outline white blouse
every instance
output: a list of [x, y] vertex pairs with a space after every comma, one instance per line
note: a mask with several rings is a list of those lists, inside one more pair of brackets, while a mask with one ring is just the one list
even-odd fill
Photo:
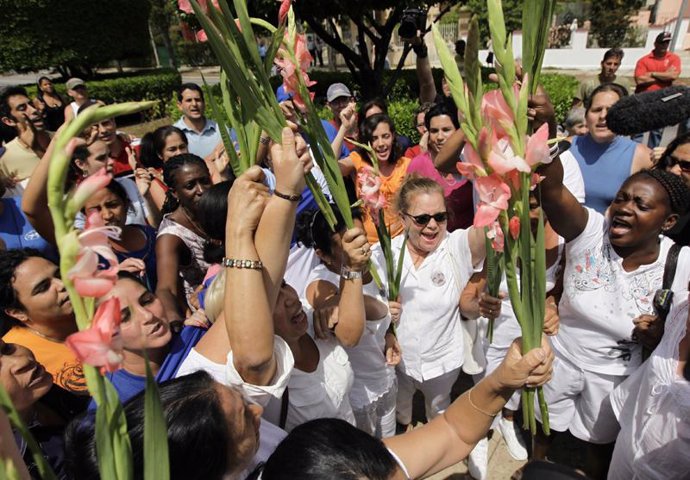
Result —
[[608, 475], [609, 480], [651, 479], [678, 480], [690, 478], [690, 383], [678, 373], [680, 341], [686, 336], [688, 316], [688, 292], [681, 296], [676, 292], [677, 298], [666, 320], [664, 336], [650, 357], [639, 369], [616, 388], [610, 396], [613, 409], [621, 425]]

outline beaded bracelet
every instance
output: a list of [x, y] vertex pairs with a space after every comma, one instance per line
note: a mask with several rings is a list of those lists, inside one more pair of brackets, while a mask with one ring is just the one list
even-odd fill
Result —
[[263, 270], [263, 264], [260, 260], [238, 259], [233, 259], [224, 257], [222, 261], [222, 265], [228, 268], [248, 269], [259, 270]]

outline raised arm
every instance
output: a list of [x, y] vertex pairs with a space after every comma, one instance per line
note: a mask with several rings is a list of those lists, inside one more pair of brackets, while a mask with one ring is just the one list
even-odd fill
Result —
[[[543, 384], [550, 379], [552, 368], [553, 354], [547, 342], [543, 340], [541, 348], [533, 349], [524, 356], [520, 355], [520, 343], [517, 339], [511, 346], [501, 365], [493, 372], [457, 399], [444, 413], [425, 425], [402, 435], [383, 439], [386, 446], [398, 456], [406, 467], [411, 478], [424, 478], [442, 470], [467, 457], [478, 441], [486, 435], [494, 418], [501, 410], [514, 391], [525, 386], [537, 386]], [[424, 455], [419, 454], [420, 445], [424, 445]]]
[[638, 144], [635, 151], [631, 167], [631, 175], [641, 170], [645, 169], [649, 169], [654, 166], [654, 162], [652, 159], [652, 150], [647, 146], [642, 144]]
[[465, 144], [465, 135], [461, 128], [459, 128], [448, 138], [443, 146], [433, 159], [435, 168], [444, 173], [457, 173], [456, 165], [459, 160]]
[[[323, 330], [317, 322], [319, 316], [317, 312], [325, 308], [337, 307], [337, 322], [334, 329], [335, 335], [344, 346], [352, 347], [357, 345], [362, 335], [367, 316], [362, 277], [346, 279], [341, 276], [339, 289], [329, 282], [322, 281], [314, 282], [308, 286], [306, 294], [308, 300], [315, 310], [314, 329], [317, 334]], [[345, 256], [343, 264], [346, 269], [352, 272], [364, 273], [370, 255], [370, 251], [365, 234], [360, 228], [353, 228], [344, 233], [342, 240]]]
[[271, 148], [271, 158], [276, 180], [274, 194], [269, 200], [256, 232], [256, 250], [264, 265], [264, 278], [266, 282], [268, 299], [272, 310], [275, 305], [285, 272], [299, 199], [305, 187], [305, 173], [311, 169], [312, 163], [309, 151], [303, 139], [295, 135], [291, 129], [286, 127], [282, 133], [282, 145], [274, 144]]
[[[540, 184], [541, 204], [554, 230], [567, 241], [574, 239], [585, 229], [588, 219], [588, 210], [582, 206], [563, 183], [563, 167], [560, 158], [556, 157], [551, 163], [541, 166], [537, 172], [545, 178]], [[534, 121], [535, 129], [544, 122], [549, 122], [549, 138], [556, 138], [556, 124], [554, 110], [549, 98], [541, 86], [538, 93], [531, 97], [528, 110]]]
[[[54, 224], [48, 206], [47, 188], [50, 160], [55, 147], [55, 143], [58, 136], [57, 133], [50, 143], [45, 153], [36, 167], [24, 191], [22, 198], [22, 209], [32, 225], [42, 238], [43, 237], [49, 244], [56, 245], [54, 233]], [[80, 139], [75, 139], [68, 145], [68, 153], [71, 154], [76, 146], [85, 144], [84, 140]]]
[[[235, 181], [228, 195], [225, 254], [227, 259], [243, 263], [239, 265], [226, 266], [226, 277], [224, 302], [225, 324], [235, 368], [245, 382], [256, 385], [267, 385], [273, 378], [276, 371], [276, 360], [274, 354], [274, 334], [272, 310], [262, 272], [266, 267], [265, 262], [263, 269], [257, 263], [260, 259], [255, 243], [255, 231], [257, 245], [261, 234], [258, 230], [259, 223], [268, 212], [269, 193], [267, 187], [262, 183], [263, 173], [260, 167], [254, 166], [249, 169]], [[265, 251], [267, 261], [269, 254], [281, 255], [279, 251]], [[281, 236], [283, 232], [277, 231], [273, 236]]]
[[353, 100], [347, 107], [340, 112], [340, 118], [341, 124], [335, 137], [331, 143], [333, 151], [337, 157], [339, 157], [345, 137], [356, 127], [357, 118], [356, 111], [356, 105]]

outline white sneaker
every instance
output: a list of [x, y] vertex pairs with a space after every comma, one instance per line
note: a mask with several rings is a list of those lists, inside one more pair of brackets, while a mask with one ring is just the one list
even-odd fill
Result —
[[469, 474], [476, 480], [486, 480], [488, 477], [488, 440], [486, 437], [479, 441], [468, 457], [468, 466]]
[[516, 430], [515, 422], [501, 417], [498, 423], [498, 429], [502, 436], [507, 447], [509, 453], [512, 458], [519, 461], [523, 461], [528, 459], [528, 453], [522, 437]]

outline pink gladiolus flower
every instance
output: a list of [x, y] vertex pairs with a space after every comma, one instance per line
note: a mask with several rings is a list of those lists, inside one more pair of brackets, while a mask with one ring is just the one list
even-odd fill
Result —
[[511, 237], [515, 240], [519, 236], [520, 230], [520, 221], [519, 217], [515, 216], [513, 216], [509, 221], [509, 230]]
[[499, 252], [504, 252], [504, 234], [499, 222], [495, 221], [487, 231], [487, 238], [492, 240], [491, 244], [494, 251]]
[[500, 175], [504, 175], [510, 171], [516, 169], [522, 172], [527, 173], [531, 172], [530, 166], [519, 156], [515, 155], [507, 138], [499, 138], [494, 144], [487, 161], [492, 170]]
[[548, 126], [545, 122], [534, 134], [528, 137], [526, 148], [525, 160], [530, 167], [538, 166], [539, 164], [550, 163], [549, 147], [547, 143], [549, 134], [548, 131]]
[[289, 10], [291, 6], [292, 1], [290, 0], [282, 0], [279, 10], [278, 16], [279, 20], [279, 24], [283, 25], [287, 18]]
[[[279, 68], [283, 79], [284, 88], [286, 93], [291, 95], [294, 103], [296, 107], [303, 111], [306, 107], [305, 102], [299, 93], [299, 79], [297, 75], [297, 68], [292, 62], [287, 52], [281, 49], [274, 61]], [[313, 59], [308, 50], [306, 44], [306, 40], [304, 35], [296, 35], [294, 46], [294, 54], [299, 66], [303, 80], [307, 88], [315, 84], [315, 81], [310, 80], [306, 72], [309, 68]], [[310, 91], [310, 98], [313, 99], [315, 94]]]
[[544, 180], [545, 177], [540, 175], [534, 172], [531, 176], [530, 191], [533, 191], [540, 182]]
[[476, 150], [475, 150], [468, 142], [463, 150], [463, 156], [465, 161], [456, 163], [456, 168], [460, 173], [468, 178], [472, 181], [478, 176], [485, 176], [487, 173], [480, 157]]
[[497, 218], [501, 211], [508, 208], [508, 201], [511, 196], [510, 187], [496, 174], [476, 178], [475, 183], [475, 187], [479, 195], [480, 201], [475, 215], [474, 222], [474, 227], [482, 227], [491, 225]]
[[[108, 293], [117, 281], [118, 261], [110, 246], [108, 238], [118, 238], [121, 230], [117, 227], [106, 227], [97, 211], [88, 215], [85, 229], [78, 237], [80, 248], [77, 262], [68, 273], [69, 278], [73, 281], [75, 288], [80, 295], [88, 297], [100, 297]], [[107, 269], [99, 268], [99, 258], [103, 258], [108, 264]]]
[[102, 373], [115, 371], [119, 369], [123, 360], [122, 351], [122, 342], [118, 333], [121, 319], [119, 298], [111, 298], [100, 305], [89, 328], [68, 336], [65, 342], [81, 362], [96, 367], [100, 367]]
[[491, 125], [493, 129], [499, 137], [503, 137], [507, 136], [507, 131], [514, 122], [513, 112], [508, 105], [499, 88], [485, 93], [482, 99], [481, 106], [482, 115]]
[[[193, 14], [194, 12], [190, 0], [178, 0], [178, 6], [179, 10], [189, 14]], [[204, 13], [208, 13], [208, 0], [196, 0]], [[213, 5], [218, 9], [220, 9], [219, 5], [218, 0], [212, 0]]]
[[94, 174], [87, 177], [82, 181], [76, 189], [73, 200], [76, 210], [81, 209], [88, 199], [93, 195], [107, 186], [111, 180], [111, 176], [106, 173], [106, 169], [102, 168]]
[[372, 218], [375, 222], [378, 220], [378, 211], [386, 206], [386, 197], [381, 190], [382, 181], [380, 176], [376, 174], [373, 168], [369, 166], [366, 166], [357, 173], [357, 179], [360, 189], [360, 195], [365, 205], [369, 210]]

